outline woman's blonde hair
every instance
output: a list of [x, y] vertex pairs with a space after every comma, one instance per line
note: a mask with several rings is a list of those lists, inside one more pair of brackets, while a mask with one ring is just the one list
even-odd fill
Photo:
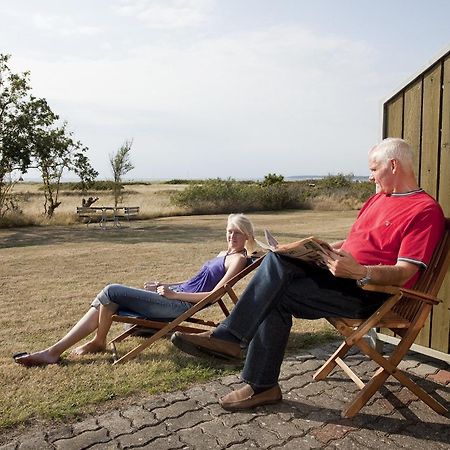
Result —
[[254, 236], [254, 228], [252, 223], [248, 217], [241, 213], [237, 213], [235, 214], [230, 214], [228, 217], [228, 225], [234, 225], [246, 236], [247, 240], [245, 246], [248, 254], [253, 253], [256, 248], [256, 244]]

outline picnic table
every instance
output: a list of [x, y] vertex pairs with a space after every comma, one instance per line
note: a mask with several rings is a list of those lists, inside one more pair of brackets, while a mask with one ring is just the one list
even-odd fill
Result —
[[129, 221], [130, 217], [137, 216], [139, 212], [139, 207], [133, 206], [93, 206], [85, 207], [77, 207], [77, 216], [86, 220], [86, 224], [88, 225], [93, 221], [98, 221], [101, 228], [105, 229], [108, 221], [113, 222], [113, 227], [121, 227], [120, 219], [126, 219]]

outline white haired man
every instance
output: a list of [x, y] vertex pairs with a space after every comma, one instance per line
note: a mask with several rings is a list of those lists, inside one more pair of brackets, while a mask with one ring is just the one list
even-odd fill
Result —
[[186, 353], [236, 359], [247, 353], [242, 373], [243, 387], [222, 397], [219, 402], [226, 410], [240, 410], [280, 401], [283, 397], [277, 381], [292, 323], [292, 317], [315, 319], [326, 317], [346, 317], [367, 318], [386, 300], [386, 294], [363, 291], [360, 287], [367, 283], [411, 287], [418, 277], [420, 270], [426, 267], [444, 231], [444, 215], [438, 203], [418, 186], [412, 164], [412, 152], [408, 143], [399, 138], [387, 138], [371, 149], [368, 156], [371, 181], [376, 183], [377, 193], [365, 203], [345, 240], [332, 244], [337, 254], [327, 259], [327, 268], [321, 268], [273, 253], [268, 254], [228, 318], [211, 333], [196, 335], [176, 332], [171, 339], [174, 344]]

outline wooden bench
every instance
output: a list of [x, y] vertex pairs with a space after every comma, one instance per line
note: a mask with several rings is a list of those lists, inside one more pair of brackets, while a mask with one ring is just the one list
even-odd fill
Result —
[[107, 221], [112, 221], [116, 224], [118, 221], [115, 214], [115, 209], [112, 207], [77, 207], [77, 213], [78, 217], [84, 219], [87, 226], [92, 222], [99, 223], [101, 228], [105, 228]]
[[125, 207], [123, 208], [123, 212], [121, 211], [116, 211], [115, 216], [118, 219], [127, 219], [128, 222], [130, 218], [135, 217], [139, 214], [140, 208], [137, 206], [132, 206], [130, 207]]
[[77, 212], [76, 210], [77, 216], [81, 219], [85, 219], [86, 226], [87, 225], [89, 225], [93, 220], [96, 222], [101, 221], [103, 215], [101, 210], [95, 209], [89, 207], [85, 207], [81, 206], [83, 207], [77, 207]]

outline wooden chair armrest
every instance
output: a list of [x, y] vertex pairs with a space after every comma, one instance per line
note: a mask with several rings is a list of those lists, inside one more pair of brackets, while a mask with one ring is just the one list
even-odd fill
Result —
[[365, 286], [364, 285], [363, 289], [368, 291], [385, 293], [393, 295], [402, 292], [403, 296], [428, 303], [434, 305], [441, 303], [442, 301], [436, 297], [416, 290], [401, 287], [369, 284]]
[[396, 286], [384, 285], [367, 284], [361, 288], [368, 291], [376, 292], [385, 293], [393, 295], [399, 293], [401, 288]]

